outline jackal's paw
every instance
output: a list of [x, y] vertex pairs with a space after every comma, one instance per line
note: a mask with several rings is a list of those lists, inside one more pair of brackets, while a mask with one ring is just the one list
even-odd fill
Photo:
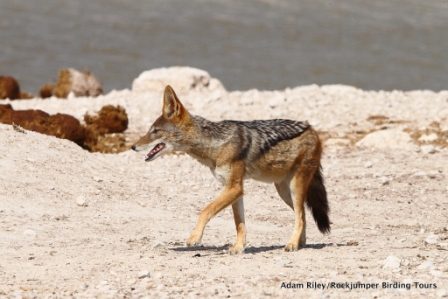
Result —
[[245, 245], [236, 245], [235, 243], [235, 245], [229, 248], [228, 250], [229, 254], [234, 255], [243, 253], [245, 249], [244, 246]]
[[285, 246], [285, 249], [284, 247], [285, 251], [289, 252], [293, 251], [297, 251], [299, 248], [297, 244], [289, 243]]
[[188, 239], [186, 243], [187, 246], [189, 247], [196, 246], [201, 244], [201, 240], [202, 236], [200, 236], [192, 234]]

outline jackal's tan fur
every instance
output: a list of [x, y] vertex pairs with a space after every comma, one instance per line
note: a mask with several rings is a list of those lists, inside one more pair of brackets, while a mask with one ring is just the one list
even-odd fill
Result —
[[287, 120], [262, 120], [246, 122], [232, 121], [211, 122], [201, 117], [192, 115], [184, 108], [171, 87], [167, 86], [164, 93], [164, 102], [161, 116], [153, 124], [147, 134], [131, 147], [137, 151], [150, 150], [145, 159], [151, 161], [168, 152], [183, 151], [210, 168], [215, 177], [223, 184], [223, 191], [217, 198], [203, 209], [193, 232], [187, 241], [187, 246], [198, 245], [201, 241], [204, 229], [209, 220], [226, 207], [232, 206], [237, 233], [236, 243], [228, 251], [233, 254], [244, 252], [246, 233], [243, 202], [243, 181], [250, 178], [261, 181], [274, 183], [279, 195], [295, 213], [295, 224], [293, 233], [284, 250], [289, 251], [295, 250], [306, 244], [305, 225], [305, 201], [311, 210], [320, 231], [324, 233], [330, 232], [329, 209], [320, 164], [322, 149], [320, 140], [314, 129], [306, 122]]

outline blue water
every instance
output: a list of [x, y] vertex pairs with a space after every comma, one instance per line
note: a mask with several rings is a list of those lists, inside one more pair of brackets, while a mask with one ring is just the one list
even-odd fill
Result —
[[103, 82], [105, 90], [130, 88], [133, 80], [144, 70], [175, 65], [187, 65], [207, 70], [213, 76], [221, 80], [228, 90], [266, 89], [270, 90], [309, 84], [346, 84], [365, 89], [405, 90], [422, 89], [442, 90], [448, 88], [448, 0], [331, 0], [225, 0], [217, 1], [195, 0], [96, 0], [1, 0], [0, 5], [0, 75], [16, 76], [24, 90], [37, 94], [41, 85], [56, 80], [59, 68], [73, 67], [80, 70], [88, 68]]

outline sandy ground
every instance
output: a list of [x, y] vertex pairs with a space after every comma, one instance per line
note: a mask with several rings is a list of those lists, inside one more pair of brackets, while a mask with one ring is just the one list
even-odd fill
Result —
[[[446, 142], [448, 127], [448, 92], [435, 93], [428, 91], [402, 92], [367, 92], [344, 86], [307, 86], [283, 91], [263, 92], [254, 90], [243, 92], [192, 93], [180, 98], [190, 111], [213, 120], [287, 118], [310, 121], [321, 133], [326, 143], [323, 165], [331, 209], [332, 231], [329, 236], [322, 236], [307, 213], [307, 247], [289, 254], [282, 249], [293, 230], [293, 214], [277, 195], [274, 186], [247, 180], [245, 187], [245, 204], [248, 241], [245, 254], [229, 256], [225, 251], [236, 238], [231, 209], [226, 209], [209, 223], [204, 234], [203, 247], [186, 248], [184, 244], [195, 225], [200, 210], [219, 193], [220, 188], [208, 169], [186, 155], [169, 155], [148, 163], [144, 162], [144, 154], [128, 151], [115, 155], [86, 152], [73, 143], [32, 132], [21, 133], [6, 125], [0, 127], [0, 297], [31, 298], [89, 297], [108, 298], [137, 297], [162, 298], [198, 297], [249, 298], [390, 298], [427, 298], [448, 297], [448, 150]], [[96, 98], [33, 100], [11, 102], [14, 109], [41, 109], [50, 113], [65, 112], [82, 119], [84, 113], [96, 111], [106, 104], [120, 104], [126, 108], [130, 121], [127, 137], [130, 144], [144, 133], [160, 113], [162, 92], [136, 92], [124, 90]], [[365, 148], [354, 145], [368, 133], [391, 128], [409, 132], [415, 143], [414, 150]], [[437, 136], [430, 141], [418, 140], [424, 134]], [[281, 288], [283, 284], [293, 283], [297, 288]], [[429, 153], [423, 146], [433, 145]]]

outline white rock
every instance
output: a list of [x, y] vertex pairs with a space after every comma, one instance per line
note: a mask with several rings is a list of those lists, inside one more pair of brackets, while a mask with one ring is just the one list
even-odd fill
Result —
[[150, 277], [150, 273], [149, 270], [143, 270], [138, 273], [138, 278], [141, 279], [145, 278], [146, 277]]
[[153, 248], [155, 249], [158, 248], [163, 247], [165, 244], [163, 242], [159, 241], [155, 241], [154, 244]]
[[367, 161], [364, 165], [365, 168], [371, 168], [373, 165], [374, 164], [370, 161]]
[[432, 133], [428, 135], [425, 134], [421, 136], [418, 140], [422, 142], [430, 142], [434, 141], [438, 139], [438, 137], [436, 133]]
[[204, 91], [217, 91], [226, 92], [224, 87], [219, 80], [210, 77], [210, 76], [206, 71], [189, 67], [171, 67], [169, 68], [158, 68], [143, 72], [140, 76], [133, 81], [132, 90], [135, 91], [151, 91], [162, 92], [167, 85], [171, 85], [177, 94], [188, 94], [191, 90]]
[[76, 199], [76, 204], [79, 206], [85, 206], [83, 207], [87, 206], [87, 201], [84, 196], [80, 195], [82, 196], [78, 196]]
[[101, 182], [104, 180], [99, 177], [95, 176], [94, 176], [93, 179], [97, 182]]
[[428, 154], [434, 154], [435, 152], [435, 147], [432, 145], [424, 145], [420, 147], [421, 151], [421, 153], [425, 155]]
[[356, 143], [356, 146], [369, 148], [384, 149], [399, 149], [411, 151], [415, 151], [418, 147], [413, 141], [409, 134], [395, 129], [389, 130], [383, 130], [374, 132], [367, 135], [362, 139]]
[[396, 269], [400, 267], [401, 265], [401, 261], [398, 257], [394, 256], [388, 256], [383, 262], [383, 268]]
[[30, 229], [26, 229], [24, 232], [24, 235], [31, 237], [35, 237], [36, 236], [36, 232], [35, 231]]
[[391, 180], [391, 179], [385, 176], [383, 176], [379, 178], [379, 181], [383, 186], [389, 184], [389, 183]]
[[287, 265], [293, 263], [289, 260], [285, 259], [281, 259], [276, 262], [280, 265]]
[[429, 260], [427, 261], [426, 261], [421, 264], [417, 267], [417, 269], [422, 270], [432, 270], [433, 266], [433, 262]]
[[413, 176], [420, 177], [425, 177], [426, 175], [427, 174], [423, 171], [418, 171], [414, 173]]
[[436, 234], [432, 234], [430, 235], [425, 239], [425, 243], [430, 244], [435, 244], [441, 241], [439, 236], [435, 235]]
[[436, 296], [443, 298], [441, 297], [445, 298], [443, 297], [448, 297], [448, 289], [441, 289], [439, 290], [438, 290], [436, 294], [438, 295]]

